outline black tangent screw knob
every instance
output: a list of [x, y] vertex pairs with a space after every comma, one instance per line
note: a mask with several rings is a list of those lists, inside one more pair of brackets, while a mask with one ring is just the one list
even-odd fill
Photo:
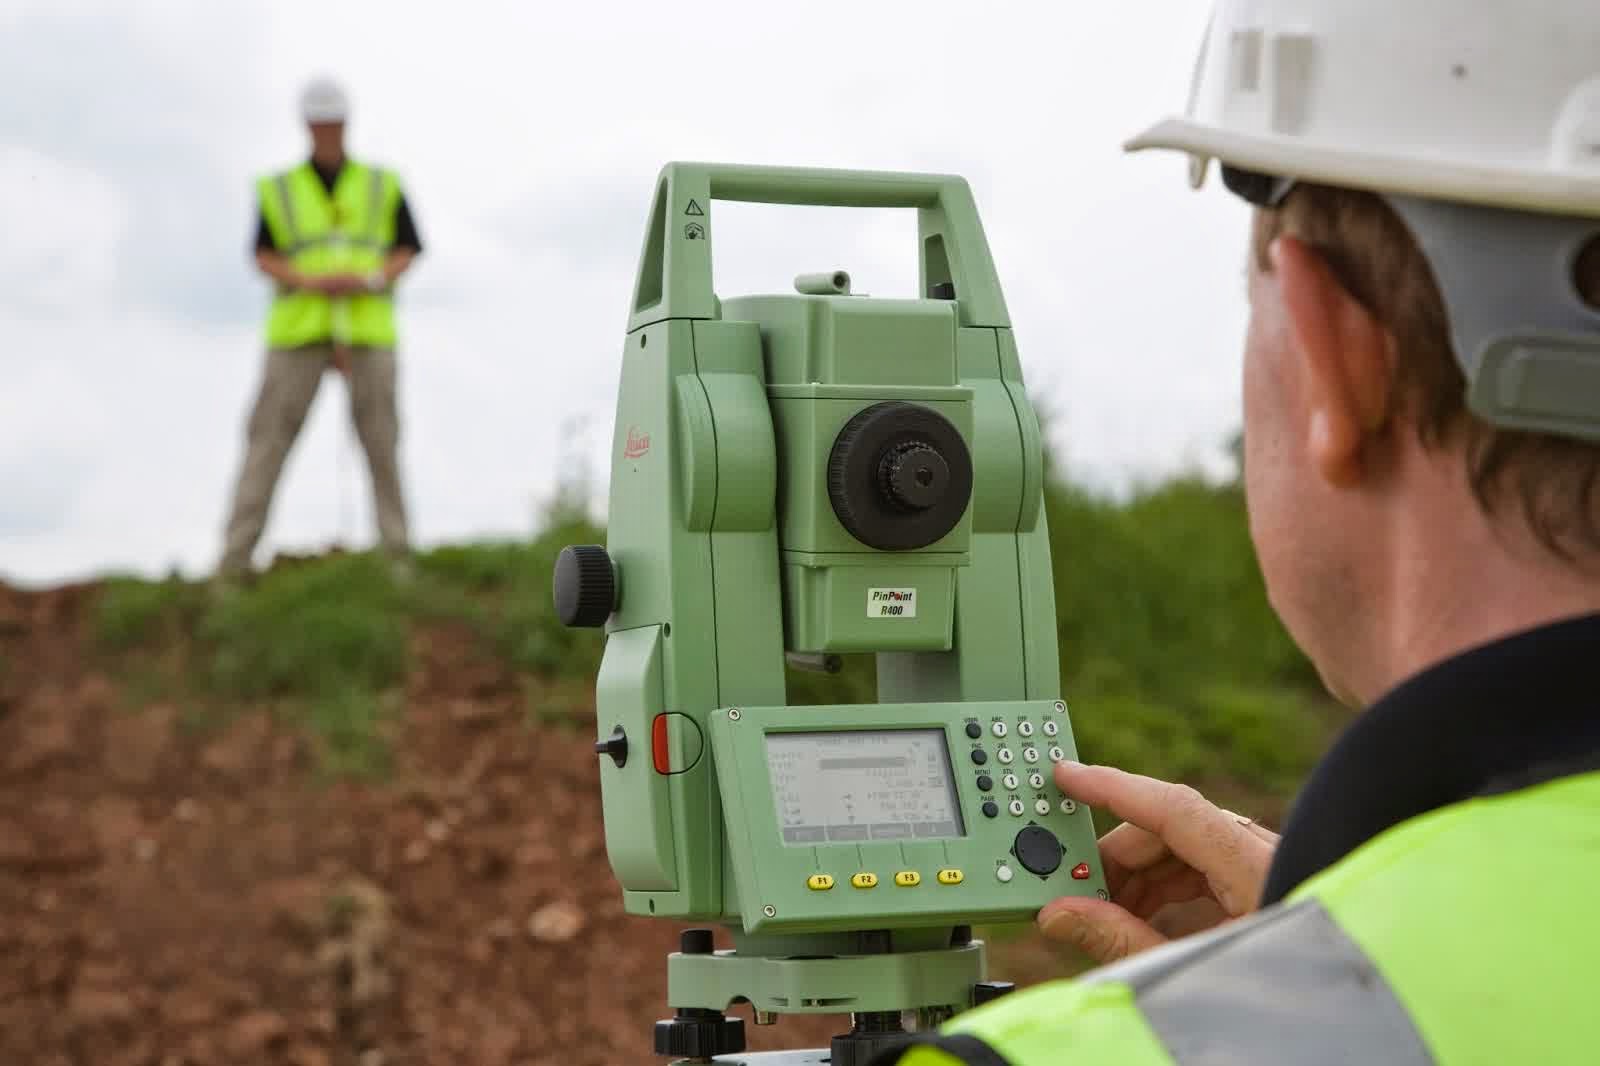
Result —
[[683, 931], [680, 936], [680, 953], [687, 955], [699, 955], [712, 954], [714, 950], [714, 937], [712, 929], [700, 928], [691, 928]]
[[986, 981], [975, 984], [973, 990], [973, 1007], [981, 1006], [1013, 991], [1015, 987], [1014, 983], [1002, 981]]
[[617, 578], [615, 569], [605, 548], [597, 545], [576, 545], [564, 548], [558, 556], [553, 573], [553, 594], [557, 615], [565, 626], [591, 628], [603, 626], [617, 606]]
[[616, 766], [620, 769], [626, 765], [629, 747], [628, 739], [622, 725], [617, 725], [609, 736], [596, 742], [593, 748], [597, 754], [610, 756]]
[[927, 442], [916, 441], [899, 445], [884, 456], [879, 471], [881, 489], [888, 500], [904, 511], [921, 511], [933, 506], [942, 498], [950, 482], [950, 467], [937, 449]]
[[718, 1055], [737, 1054], [746, 1048], [743, 1018], [724, 1016], [720, 1011], [680, 1007], [673, 1018], [657, 1021], [654, 1030], [654, 1048], [657, 1055], [694, 1059], [711, 1059]]

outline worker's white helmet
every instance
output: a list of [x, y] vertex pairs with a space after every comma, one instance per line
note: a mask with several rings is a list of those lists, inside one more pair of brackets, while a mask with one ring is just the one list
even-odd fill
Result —
[[1447, 308], [1455, 354], [1468, 381], [1467, 403], [1481, 418], [1505, 427], [1600, 441], [1600, 303], [1577, 275], [1600, 247], [1600, 0], [1218, 0], [1194, 76], [1187, 116], [1162, 122], [1129, 143], [1129, 149], [1168, 148], [1190, 153], [1192, 182], [1201, 184], [1211, 159], [1220, 160], [1227, 187], [1260, 207], [1275, 207], [1299, 181], [1365, 190], [1381, 195], [1406, 223], [1428, 260]]
[[1195, 74], [1187, 116], [1163, 121], [1130, 142], [1129, 149], [1166, 148], [1190, 152], [1194, 184], [1202, 182], [1211, 158], [1242, 171], [1388, 193], [1569, 215], [1600, 216], [1600, 3], [1595, 0], [1218, 0]]
[[348, 118], [349, 102], [344, 89], [332, 78], [320, 77], [308, 83], [301, 94], [301, 115], [305, 121], [313, 123], [324, 123], [343, 122]]

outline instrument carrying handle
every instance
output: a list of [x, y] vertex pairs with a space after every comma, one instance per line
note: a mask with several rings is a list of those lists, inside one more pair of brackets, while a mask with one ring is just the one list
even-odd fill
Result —
[[670, 318], [717, 318], [718, 310], [712, 279], [712, 203], [719, 200], [792, 205], [917, 209], [920, 289], [924, 298], [955, 299], [961, 325], [1007, 328], [1010, 324], [999, 282], [970, 188], [962, 177], [943, 175], [674, 162], [666, 165], [660, 173], [637, 276], [629, 330]]

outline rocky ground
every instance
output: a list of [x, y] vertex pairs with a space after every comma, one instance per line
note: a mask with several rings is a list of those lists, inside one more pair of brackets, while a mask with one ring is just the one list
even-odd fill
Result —
[[[84, 586], [32, 594], [0, 589], [0, 1062], [8, 1066], [254, 1066], [511, 1066], [649, 1063], [651, 1022], [665, 1013], [664, 955], [676, 945], [677, 927], [625, 916], [606, 862], [590, 719], [530, 725], [524, 688], [465, 634], [441, 627], [414, 637], [413, 666], [394, 736], [395, 772], [381, 784], [319, 781], [309, 741], [262, 710], [241, 714], [223, 728], [196, 729], [174, 704], [138, 708], [94, 663], [85, 634], [95, 589]], [[749, 1031], [755, 1047], [815, 1046], [840, 1027], [838, 1019], [810, 1018]], [[1024, 942], [1007, 950], [1012, 972], [1041, 972], [1053, 964], [1045, 948]]]

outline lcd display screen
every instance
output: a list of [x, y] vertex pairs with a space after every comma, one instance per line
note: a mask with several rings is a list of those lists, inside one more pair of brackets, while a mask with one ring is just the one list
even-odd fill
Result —
[[777, 733], [766, 735], [767, 755], [780, 834], [786, 846], [947, 838], [965, 836], [944, 730], [936, 729]]

